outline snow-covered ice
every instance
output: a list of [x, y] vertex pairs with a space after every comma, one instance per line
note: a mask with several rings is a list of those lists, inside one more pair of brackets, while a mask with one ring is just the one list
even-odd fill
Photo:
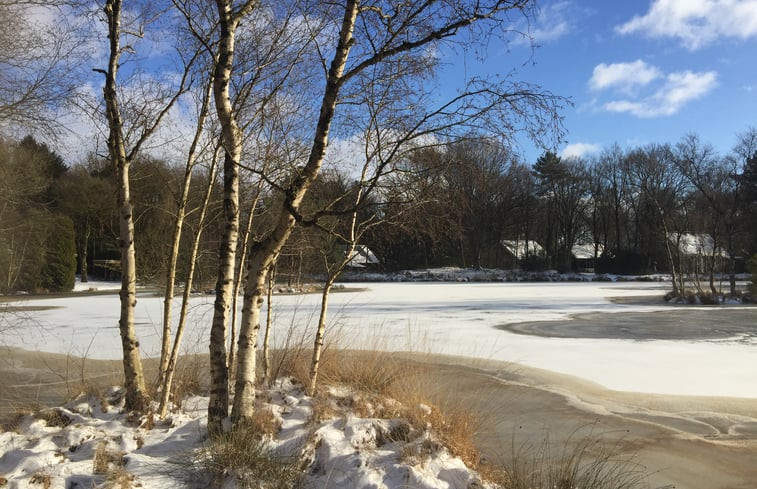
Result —
[[[588, 379], [611, 389], [655, 393], [747, 397], [757, 398], [757, 355], [754, 338], [686, 341], [550, 338], [515, 334], [500, 330], [497, 326], [517, 322], [567, 319], [572, 314], [595, 312], [619, 314], [630, 312], [676, 311], [662, 301], [655, 305], [612, 303], [610, 297], [637, 296], [661, 297], [665, 290], [661, 283], [388, 283], [348, 284], [359, 292], [332, 293], [330, 305], [331, 337], [339, 336], [340, 346], [439, 353], [513, 362]], [[117, 324], [119, 307], [117, 294], [49, 299], [30, 298], [16, 304], [34, 307], [18, 317], [16, 329], [5, 335], [4, 343], [27, 349], [80, 355], [102, 359], [119, 359], [120, 347]], [[274, 341], [281, 346], [294, 328], [297, 334], [314, 329], [320, 298], [318, 294], [276, 295], [274, 301]], [[137, 331], [144, 355], [158, 355], [162, 298], [140, 293], [136, 310]], [[212, 296], [194, 296], [192, 300], [186, 344], [186, 351], [205, 352], [212, 311]]]

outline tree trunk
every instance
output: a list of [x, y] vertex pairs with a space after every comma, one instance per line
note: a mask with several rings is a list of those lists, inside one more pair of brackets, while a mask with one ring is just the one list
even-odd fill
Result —
[[314, 341], [314, 346], [309, 377], [308, 396], [314, 396], [320, 364], [321, 355], [324, 343], [325, 330], [329, 296], [331, 290], [337, 275], [335, 274], [330, 274], [325, 282], [322, 294], [320, 311], [317, 329]]
[[136, 304], [136, 267], [134, 237], [133, 210], [130, 198], [129, 185], [129, 164], [124, 162], [118, 167], [119, 191], [119, 243], [121, 262], [121, 287], [119, 295], [121, 304], [119, 326], [123, 350], [123, 359], [126, 393], [126, 410], [144, 411], [149, 403], [142, 367], [139, 349], [139, 343], [136, 336], [134, 321], [134, 312]]
[[224, 214], [226, 222], [220, 246], [218, 276], [215, 291], [214, 313], [211, 327], [210, 340], [211, 385], [208, 426], [211, 433], [219, 433], [221, 429], [221, 421], [228, 416], [229, 395], [226, 340], [230, 306], [233, 289], [238, 229], [238, 170], [232, 156], [227, 152], [224, 158]]
[[219, 15], [220, 33], [218, 55], [214, 71], [213, 92], [217, 115], [221, 125], [221, 137], [224, 154], [224, 208], [225, 226], [220, 245], [218, 274], [215, 292], [216, 296], [210, 335], [210, 354], [211, 386], [208, 410], [208, 429], [211, 434], [221, 433], [222, 429], [222, 420], [228, 416], [229, 397], [226, 337], [234, 278], [239, 221], [239, 189], [238, 166], [241, 159], [242, 143], [242, 135], [235, 119], [230, 97], [230, 80], [233, 64], [235, 37], [235, 31], [240, 18], [232, 14], [232, 6], [228, 0], [216, 0]]
[[358, 9], [358, 2], [354, 0], [347, 0], [337, 46], [328, 74], [312, 147], [308, 160], [301, 173], [291, 184], [286, 193], [286, 201], [281, 205], [279, 217], [267, 238], [252, 247], [248, 268], [244, 299], [243, 313], [238, 344], [237, 379], [235, 385], [235, 396], [231, 419], [236, 425], [243, 424], [251, 419], [254, 412], [257, 337], [260, 326], [260, 312], [267, 276], [281, 249], [290, 235], [295, 224], [295, 219], [292, 214], [298, 210], [305, 195], [317, 176], [323, 162], [328, 140], [328, 135], [335, 110], [342, 76], [353, 40], [352, 36]]
[[104, 9], [107, 16], [110, 48], [108, 69], [105, 75], [104, 97], [109, 128], [109, 136], [108, 140], [109, 156], [115, 168], [118, 188], [119, 242], [121, 261], [121, 276], [119, 329], [123, 348], [123, 363], [126, 389], [125, 406], [127, 410], [143, 411], [148, 407], [149, 397], [146, 390], [139, 349], [139, 343], [136, 337], [134, 322], [134, 311], [136, 303], [136, 272], [133, 211], [130, 194], [129, 170], [130, 166], [123, 139], [123, 126], [117, 96], [117, 85], [116, 80], [120, 53], [121, 17], [121, 0], [108, 0]]
[[276, 264], [275, 262], [270, 273], [269, 272], [267, 295], [267, 307], [266, 330], [264, 335], [263, 348], [263, 374], [266, 385], [270, 385], [273, 380], [271, 375], [270, 352], [270, 338], [273, 325], [273, 309], [272, 304], [273, 290], [275, 282], [276, 268]]
[[228, 344], [229, 351], [228, 356], [227, 367], [229, 371], [229, 383], [234, 377], [234, 365], [236, 353], [235, 343], [236, 339], [237, 309], [238, 297], [241, 285], [244, 279], [244, 272], [247, 256], [247, 248], [255, 213], [260, 196], [263, 180], [264, 179], [260, 179], [256, 191], [256, 193], [250, 208], [245, 230], [243, 234], [242, 241], [239, 247], [241, 253], [233, 287], [231, 312], [230, 327], [230, 336]]
[[213, 189], [215, 180], [218, 154], [214, 155], [207, 186], [205, 192], [203, 201], [198, 220], [198, 228], [193, 241], [188, 270], [185, 281], [185, 287], [183, 293], [180, 313], [174, 341], [167, 365], [159, 409], [159, 415], [162, 419], [166, 416], [172, 383], [179, 352], [180, 345], [185, 328], [188, 306], [193, 283], [193, 278], [202, 234], [204, 230], [204, 223]]
[[176, 269], [180, 250], [181, 238], [194, 168], [196, 163], [197, 149], [208, 112], [212, 86], [212, 79], [208, 85], [203, 97], [194, 136], [188, 151], [182, 188], [177, 211], [172, 239], [172, 245], [166, 279], [164, 299], [162, 340], [158, 385], [159, 389], [164, 389], [169, 359], [169, 352], [171, 340], [172, 306], [175, 287]]
[[736, 261], [733, 240], [733, 232], [732, 227], [729, 227], [728, 239], [729, 269], [729, 283], [730, 293], [732, 297], [735, 297], [737, 292], [736, 287]]
[[81, 258], [81, 268], [80, 279], [81, 283], [88, 283], [88, 245], [91, 232], [89, 225], [85, 226], [84, 235], [82, 239], [81, 252], [80, 256]]

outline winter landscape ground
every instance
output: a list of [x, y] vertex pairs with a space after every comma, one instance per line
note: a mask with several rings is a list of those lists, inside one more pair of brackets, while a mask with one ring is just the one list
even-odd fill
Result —
[[[394, 352], [396, 361], [432, 367], [425, 373], [443, 393], [479, 413], [477, 440], [484, 456], [506, 458], [522, 447], [539, 446], [546, 437], [558, 447], [595, 437], [616, 448], [620, 455], [631, 456], [649, 476], [649, 487], [708, 488], [753, 488], [757, 479], [757, 375], [749, 366], [757, 364], [757, 310], [749, 306], [705, 307], [670, 306], [661, 300], [666, 284], [631, 282], [596, 282], [588, 283], [351, 283], [346, 291], [333, 295], [331, 336], [343, 348], [381, 349]], [[1, 433], [0, 471], [10, 487], [35, 487], [31, 477], [40, 470], [51, 477], [52, 487], [87, 487], [108, 482], [92, 475], [91, 462], [102, 436], [129, 460], [125, 467], [143, 487], [167, 487], [168, 459], [202, 442], [203, 400], [195, 397], [167, 423], [149, 431], [123, 423], [116, 406], [106, 411], [83, 398], [63, 411], [72, 422], [63, 428], [48, 427], [43, 420], [28, 418], [19, 432]], [[118, 296], [108, 293], [13, 301], [14, 326], [4, 333], [6, 366], [18, 374], [20, 366], [35, 365], [40, 399], [56, 379], [41, 382], [41, 371], [79, 368], [81, 356], [102, 376], [112, 375], [105, 367], [120, 354], [117, 327]], [[416, 464], [395, 465], [400, 453], [415, 450], [423, 440], [416, 437], [409, 447], [386, 441], [396, 421], [377, 421], [370, 416], [352, 413], [320, 425], [322, 440], [313, 455], [322, 471], [311, 471], [310, 487], [469, 487], [477, 476], [459, 466], [462, 462], [440, 450]], [[275, 340], [278, 347], [308, 341], [307, 330], [315, 322], [318, 294], [275, 295]], [[301, 443], [313, 401], [286, 382], [269, 394], [271, 410], [283, 426], [276, 443], [291, 446]], [[137, 312], [138, 331], [145, 356], [157, 355], [161, 299], [146, 292], [139, 296]], [[212, 298], [194, 297], [187, 353], [204, 353]], [[49, 353], [43, 363], [18, 349]], [[3, 374], [5, 402], [13, 386]]]

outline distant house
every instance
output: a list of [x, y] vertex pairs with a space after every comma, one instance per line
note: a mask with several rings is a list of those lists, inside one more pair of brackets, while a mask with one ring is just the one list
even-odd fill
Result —
[[[529, 269], [534, 267], [537, 262], [542, 262], [545, 257], [545, 250], [539, 243], [533, 240], [523, 240], [518, 239], [514, 240], [501, 240], [500, 243], [505, 252], [505, 255], [502, 264], [504, 267]], [[543, 262], [539, 265], [536, 265], [537, 268], [543, 266]]]
[[682, 271], [690, 273], [699, 273], [713, 268], [717, 269], [722, 267], [722, 262], [731, 256], [724, 249], [715, 246], [715, 241], [710, 234], [702, 233], [668, 233], [668, 239], [674, 247], [678, 256], [679, 265]]
[[347, 266], [348, 268], [357, 269], [372, 269], [377, 268], [380, 262], [373, 252], [366, 246], [362, 245], [357, 245], [351, 254]]
[[705, 256], [703, 257], [713, 256], [728, 257], [728, 254], [721, 248], [715, 249], [715, 242], [711, 235], [704, 233], [669, 233], [668, 238], [671, 243], [676, 246], [680, 255], [689, 257], [698, 256]]
[[501, 243], [507, 252], [513, 256], [515, 260], [521, 260], [531, 256], [545, 257], [545, 252], [542, 246], [537, 242], [533, 240], [523, 240], [517, 239], [515, 240], [502, 240]]
[[594, 271], [596, 266], [595, 257], [601, 256], [604, 251], [603, 245], [591, 243], [584, 243], [582, 244], [576, 244], [571, 248], [571, 252], [573, 260], [573, 268], [580, 271]]

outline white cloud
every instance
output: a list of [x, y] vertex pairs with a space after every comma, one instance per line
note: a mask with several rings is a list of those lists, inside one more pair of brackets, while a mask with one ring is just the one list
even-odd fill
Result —
[[585, 155], [600, 152], [602, 148], [599, 144], [580, 142], [575, 143], [570, 143], [560, 152], [560, 156], [564, 158], [579, 158]]
[[671, 73], [667, 75], [665, 83], [651, 95], [634, 100], [617, 100], [605, 103], [603, 108], [608, 111], [621, 113], [626, 112], [636, 116], [645, 118], [674, 115], [688, 103], [701, 98], [714, 89], [717, 85], [717, 73], [711, 71], [698, 73], [689, 71]]
[[557, 40], [570, 33], [574, 28], [576, 23], [570, 15], [570, 13], [576, 10], [570, 1], [558, 1], [546, 5], [540, 9], [533, 23], [520, 29], [528, 33], [528, 37], [518, 38], [514, 41], [517, 44], [527, 43], [532, 40], [538, 44]]
[[658, 68], [650, 65], [639, 59], [633, 62], [608, 64], [602, 63], [596, 66], [593, 71], [592, 77], [589, 81], [589, 85], [592, 90], [602, 90], [612, 87], [617, 88], [623, 91], [629, 91], [637, 86], [643, 86], [647, 85], [663, 75]]
[[645, 15], [633, 17], [630, 21], [616, 27], [616, 31], [621, 34], [639, 33], [654, 38], [677, 37], [686, 48], [694, 50], [725, 37], [746, 39], [757, 36], [757, 0], [654, 0], [649, 10]]

